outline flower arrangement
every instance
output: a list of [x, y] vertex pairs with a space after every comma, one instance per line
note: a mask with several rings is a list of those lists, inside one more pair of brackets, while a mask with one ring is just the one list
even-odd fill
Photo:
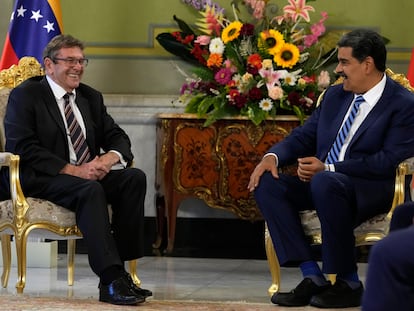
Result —
[[316, 10], [309, 4], [312, 0], [290, 0], [282, 9], [268, 0], [232, 0], [233, 20], [228, 19], [220, 5], [209, 0], [181, 0], [186, 4], [197, 10], [200, 15], [194, 29], [178, 17], [174, 16], [180, 30], [170, 33], [159, 34], [156, 39], [167, 51], [195, 65], [191, 76], [186, 73], [186, 81], [181, 88], [180, 99], [185, 105], [185, 112], [194, 113], [206, 118], [205, 126], [228, 116], [245, 116], [257, 125], [266, 119], [281, 113], [297, 115], [301, 122], [314, 110], [318, 96], [330, 84], [330, 77], [327, 71], [321, 70], [336, 53], [336, 39], [332, 45], [323, 40], [327, 34], [324, 24], [329, 15], [323, 11], [319, 20], [315, 23], [311, 23], [310, 13]]

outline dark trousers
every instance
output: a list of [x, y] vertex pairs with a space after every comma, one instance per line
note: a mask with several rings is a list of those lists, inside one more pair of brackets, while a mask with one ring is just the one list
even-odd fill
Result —
[[[135, 168], [129, 168], [121, 170], [114, 170], [107, 174], [102, 181], [92, 181], [64, 174], [52, 178], [49, 184], [37, 196], [51, 201], [75, 212], [77, 224], [85, 239], [88, 250], [89, 263], [93, 271], [99, 276], [107, 268], [114, 265], [123, 265], [123, 261], [135, 259], [143, 256], [144, 208], [144, 202], [146, 191], [146, 177], [143, 171]], [[111, 221], [107, 204], [111, 205], [112, 214]]]
[[[355, 241], [353, 230], [357, 225], [369, 218], [386, 210], [391, 197], [390, 193], [382, 192], [368, 185], [363, 191], [360, 199], [356, 190], [356, 184], [364, 182], [340, 173], [322, 172], [315, 175], [309, 183], [301, 182], [297, 177], [280, 174], [279, 179], [275, 179], [270, 173], [266, 172], [261, 178], [259, 185], [255, 192], [256, 201], [268, 226], [269, 230], [279, 261], [281, 265], [296, 264], [313, 259], [309, 243], [304, 233], [299, 214], [300, 210], [315, 209], [321, 224], [322, 240], [322, 249], [323, 273], [345, 274], [357, 271], [355, 255]], [[369, 201], [365, 200], [365, 194], [374, 199]], [[377, 195], [369, 196], [371, 191]]]
[[414, 228], [413, 224], [414, 210], [414, 202], [409, 202], [402, 205], [398, 206], [394, 212], [390, 227], [391, 231], [389, 235], [374, 245], [371, 249], [368, 264], [368, 268], [365, 285], [366, 289], [363, 297], [362, 308], [363, 311], [386, 311], [390, 310], [409, 311], [414, 310]]

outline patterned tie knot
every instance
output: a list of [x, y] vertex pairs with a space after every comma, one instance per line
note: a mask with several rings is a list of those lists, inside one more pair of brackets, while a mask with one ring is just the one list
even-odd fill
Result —
[[73, 96], [73, 93], [66, 93], [63, 97], [64, 101], [65, 99], [65, 104], [68, 104], [70, 101], [71, 96]]
[[365, 100], [363, 96], [361, 95], [359, 95], [355, 98], [354, 105], [357, 108], [355, 109], [359, 109], [360, 105], [364, 102], [365, 102]]

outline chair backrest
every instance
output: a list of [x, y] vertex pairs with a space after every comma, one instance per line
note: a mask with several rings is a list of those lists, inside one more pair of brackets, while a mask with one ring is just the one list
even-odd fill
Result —
[[402, 74], [394, 73], [391, 69], [387, 68], [385, 72], [389, 77], [403, 86], [410, 91], [414, 93], [414, 89], [411, 85], [410, 82], [404, 74]]
[[12, 65], [10, 68], [1, 70], [0, 73], [0, 151], [4, 151], [5, 142], [4, 123], [4, 118], [9, 94], [12, 89], [27, 79], [35, 76], [44, 75], [44, 71], [41, 65], [36, 58], [28, 56], [21, 58], [17, 65]]

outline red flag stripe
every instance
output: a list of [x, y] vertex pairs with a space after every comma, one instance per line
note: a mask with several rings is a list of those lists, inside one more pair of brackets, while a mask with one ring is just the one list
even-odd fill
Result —
[[0, 70], [5, 69], [10, 67], [14, 64], [17, 64], [19, 60], [10, 42], [9, 37], [7, 34], [2, 55], [0, 62]]
[[407, 77], [410, 82], [411, 86], [413, 86], [414, 88], [414, 47], [412, 50], [411, 58], [407, 74]]

